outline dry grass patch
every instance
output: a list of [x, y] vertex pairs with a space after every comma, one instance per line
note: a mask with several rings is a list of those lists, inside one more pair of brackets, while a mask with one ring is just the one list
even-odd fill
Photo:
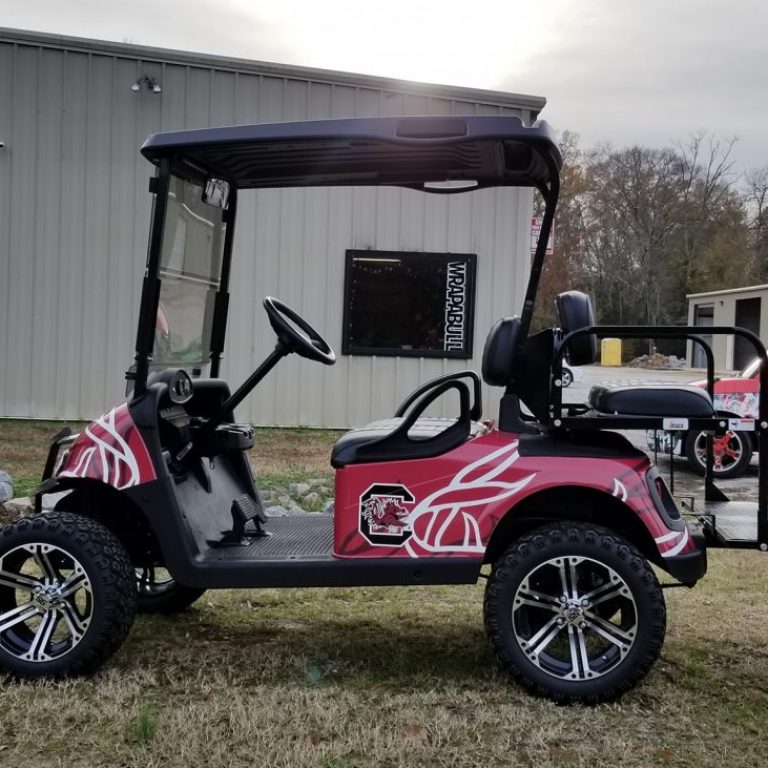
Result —
[[[768, 620], [765, 604], [768, 558], [756, 552], [711, 551], [709, 576], [694, 590], [668, 590], [669, 628], [664, 653], [647, 680], [619, 703], [591, 708], [558, 706], [526, 695], [500, 672], [489, 651], [481, 625], [482, 585], [463, 587], [233, 591], [208, 592], [193, 609], [177, 617], [141, 617], [124, 647], [100, 674], [88, 680], [32, 684], [0, 679], [0, 763], [14, 768], [128, 766], [166, 768], [245, 766], [299, 768], [391, 768], [398, 766], [676, 766], [765, 766], [768, 762]], [[253, 463], [258, 474], [267, 478], [328, 475], [328, 453], [335, 434], [310, 431], [259, 430]], [[15, 448], [17, 466], [39, 473], [48, 440], [60, 425], [32, 425], [20, 433], [18, 423], [0, 422], [0, 465], [5, 461], [9, 433], [27, 445]]]
[[62, 683], [24, 684], [4, 683], [0, 703], [2, 758], [19, 768], [47, 765], [76, 766], [319, 766], [723, 766], [762, 766], [768, 762], [768, 617], [754, 607], [768, 577], [768, 560], [755, 553], [715, 552], [712, 573], [700, 590], [669, 593], [670, 630], [663, 656], [646, 682], [619, 703], [592, 708], [562, 707], [526, 695], [499, 672], [487, 648], [481, 625], [482, 586], [340, 590], [278, 590], [209, 592], [194, 609], [177, 618], [141, 618], [115, 661], [94, 679]]

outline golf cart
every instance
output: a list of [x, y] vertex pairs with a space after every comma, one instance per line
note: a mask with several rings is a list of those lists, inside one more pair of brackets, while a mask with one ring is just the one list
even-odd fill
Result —
[[[558, 326], [531, 334], [534, 302], [558, 195], [561, 157], [546, 123], [526, 126], [515, 116], [354, 119], [205, 129], [153, 135], [141, 149], [156, 170], [150, 186], [154, 202], [129, 398], [74, 435], [61, 432], [53, 441], [37, 496], [67, 490], [53, 511], [14, 522], [0, 534], [0, 667], [22, 678], [92, 673], [123, 643], [138, 608], [172, 611], [187, 607], [207, 589], [393, 585], [470, 584], [487, 577], [483, 610], [489, 640], [503, 667], [526, 689], [562, 702], [597, 702], [616, 698], [642, 679], [660, 653], [667, 623], [663, 592], [651, 564], [690, 587], [706, 572], [705, 536], [722, 544], [721, 514], [727, 516], [730, 504], [718, 496], [716, 514], [705, 504], [698, 529], [687, 525], [658, 470], [615, 429], [668, 429], [670, 420], [715, 434], [725, 428], [712, 409], [711, 392], [692, 387], [595, 388], [588, 404], [562, 402], [562, 360], [576, 366], [595, 362], [598, 336], [663, 335], [693, 337], [697, 330], [596, 327], [587, 295], [570, 290], [557, 298]], [[273, 351], [234, 392], [218, 375], [227, 325], [228, 289], [238, 197], [251, 188], [342, 186], [401, 186], [429, 194], [466, 194], [469, 187], [518, 186], [537, 188], [547, 204], [521, 315], [498, 319], [486, 336], [481, 378], [502, 390], [497, 416], [483, 420], [480, 378], [474, 371], [448, 373], [411, 392], [392, 417], [352, 430], [336, 441], [330, 460], [336, 472], [334, 513], [267, 517], [247, 457], [254, 431], [235, 420], [235, 409], [283, 358], [293, 353], [328, 366], [336, 360], [330, 345], [302, 316], [272, 296], [263, 301], [276, 341]], [[761, 449], [760, 504], [738, 509], [750, 521], [751, 545], [766, 549], [765, 421], [768, 389], [763, 381], [758, 432]], [[440, 397], [456, 401], [453, 419], [425, 415]], [[174, 341], [166, 319], [183, 314], [186, 337]], [[767, 356], [759, 339], [749, 336], [762, 360]], [[152, 357], [158, 336], [165, 338], [159, 357]]]
[[[714, 383], [713, 404], [716, 411], [721, 417], [728, 419], [729, 429], [713, 441], [714, 463], [712, 469], [715, 478], [728, 479], [740, 476], [747, 472], [753, 453], [758, 450], [754, 427], [758, 414], [760, 359], [755, 357], [738, 375], [717, 378]], [[647, 434], [647, 443], [650, 450], [675, 456], [685, 456], [691, 469], [701, 475], [706, 474], [707, 448], [707, 435], [703, 432], [661, 432], [650, 430]], [[707, 385], [707, 380], [692, 382], [703, 390]]]

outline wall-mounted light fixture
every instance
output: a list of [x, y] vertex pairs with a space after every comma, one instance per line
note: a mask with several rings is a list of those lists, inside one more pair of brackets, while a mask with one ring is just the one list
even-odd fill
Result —
[[142, 87], [144, 87], [154, 93], [159, 95], [162, 91], [162, 87], [155, 78], [144, 75], [137, 79], [137, 81], [131, 86], [131, 90], [137, 93], [141, 91]]

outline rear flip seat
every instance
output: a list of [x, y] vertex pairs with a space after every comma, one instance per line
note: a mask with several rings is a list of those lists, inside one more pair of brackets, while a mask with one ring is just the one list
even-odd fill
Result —
[[589, 405], [602, 414], [634, 416], [665, 417], [711, 418], [716, 415], [711, 399], [706, 391], [698, 387], [687, 385], [647, 384], [639, 385], [613, 385], [599, 384], [592, 387], [589, 394]]

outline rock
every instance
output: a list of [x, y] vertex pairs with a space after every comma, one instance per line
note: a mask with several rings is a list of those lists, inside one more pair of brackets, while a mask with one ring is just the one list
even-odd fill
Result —
[[305, 510], [300, 507], [296, 504], [295, 504], [289, 509], [288, 514], [291, 515], [300, 515], [305, 514]]
[[292, 505], [294, 500], [289, 496], [284, 494], [279, 496], [277, 500], [279, 504], [288, 507]]
[[10, 475], [4, 471], [0, 471], [0, 503], [11, 500], [14, 495], [12, 479]]
[[317, 505], [321, 501], [321, 497], [319, 493], [315, 492], [310, 492], [303, 496], [302, 500], [306, 505], [313, 506]]
[[334, 512], [334, 499], [329, 499], [325, 504], [322, 511], [324, 514], [328, 514], [332, 515]]
[[271, 506], [267, 506], [264, 510], [265, 515], [268, 517], [280, 517], [287, 516], [288, 512], [286, 508], [282, 506], [278, 505], [273, 505]]
[[312, 490], [328, 487], [328, 481], [323, 478], [314, 478], [312, 479], [306, 480]]
[[308, 493], [311, 489], [309, 484], [305, 483], [291, 483], [288, 488], [289, 493], [294, 496], [303, 496]]
[[686, 364], [685, 360], [674, 355], [667, 356], [657, 352], [650, 355], [642, 355], [631, 360], [627, 365], [628, 367], [639, 368], [666, 369], [677, 369], [684, 368]]
[[12, 516], [18, 517], [32, 514], [34, 510], [33, 500], [29, 497], [18, 497], [4, 502], [5, 511]]

